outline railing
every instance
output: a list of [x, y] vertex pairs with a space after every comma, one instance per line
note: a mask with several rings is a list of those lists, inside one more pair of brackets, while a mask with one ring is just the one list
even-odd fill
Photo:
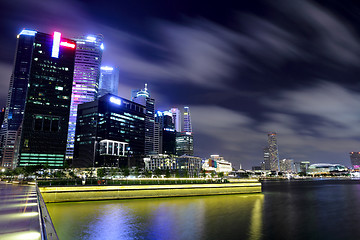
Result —
[[59, 240], [56, 231], [54, 227], [50, 216], [42, 196], [37, 184], [36, 183], [37, 199], [40, 225], [41, 229], [41, 239], [44, 240]]

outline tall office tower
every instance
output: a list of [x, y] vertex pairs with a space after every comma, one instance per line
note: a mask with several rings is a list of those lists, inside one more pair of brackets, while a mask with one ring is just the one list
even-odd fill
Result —
[[183, 118], [183, 122], [182, 131], [176, 133], [176, 154], [179, 155], [187, 155], [192, 156], [194, 152], [193, 139], [193, 134], [192, 130], [191, 117], [189, 107], [184, 107]]
[[[78, 115], [76, 129], [76, 137], [73, 162], [75, 167], [111, 166], [113, 167], [124, 166], [128, 164], [128, 160], [143, 164], [145, 136], [145, 107], [141, 105], [110, 94], [99, 98], [92, 102], [85, 103], [78, 106]], [[137, 165], [136, 163], [129, 165]]]
[[350, 157], [351, 163], [354, 169], [359, 169], [360, 167], [360, 152], [350, 152]]
[[73, 158], [75, 134], [77, 111], [77, 106], [83, 103], [93, 101], [97, 98], [100, 74], [100, 69], [102, 57], [103, 43], [103, 35], [90, 35], [88, 36], [74, 39], [76, 42], [76, 49], [75, 58], [74, 75], [72, 89], [70, 113], [67, 142], [66, 153], [66, 159], [71, 162]]
[[176, 132], [175, 127], [173, 121], [173, 116], [171, 112], [169, 111], [157, 111], [156, 115], [155, 116], [155, 123], [159, 123], [160, 129], [159, 149], [159, 153], [171, 155], [174, 155], [176, 152]]
[[278, 148], [277, 144], [276, 133], [269, 133], [268, 136], [268, 146], [270, 157], [270, 170], [273, 171], [279, 171], [279, 157]]
[[[17, 52], [16, 63], [18, 60], [18, 56], [26, 55], [27, 57], [21, 60], [19, 69], [21, 74], [28, 73], [21, 80], [23, 86], [18, 97], [14, 88], [18, 73], [14, 70], [13, 79], [13, 93], [16, 99], [21, 98], [24, 102], [19, 102], [19, 106], [25, 103], [23, 110], [16, 112], [20, 120], [21, 111], [23, 111], [23, 118], [17, 133], [20, 138], [16, 140], [14, 161], [18, 160], [18, 166], [37, 165], [41, 164], [53, 167], [62, 167], [64, 163], [65, 155], [67, 134], [74, 68], [76, 42], [70, 39], [62, 38], [60, 32], [55, 32], [51, 35], [34, 31], [27, 31], [25, 34], [31, 35], [29, 41], [33, 43], [25, 49], [25, 52], [19, 51], [19, 43]], [[8, 123], [14, 116], [15, 108], [11, 111], [11, 103], [8, 118]], [[19, 34], [19, 39], [23, 38], [24, 32]], [[14, 102], [13, 97], [9, 102]]]
[[145, 106], [146, 110], [145, 129], [145, 155], [149, 154], [154, 153], [154, 141], [155, 119], [155, 101], [154, 99], [150, 97], [150, 94], [147, 87], [147, 84], [145, 84], [145, 88], [140, 90], [133, 90], [132, 93], [132, 101], [133, 101], [144, 106]]
[[111, 94], [118, 95], [119, 77], [120, 73], [119, 68], [115, 68], [107, 66], [103, 66], [102, 65], [101, 70], [99, 85], [99, 92], [98, 97], [100, 97], [105, 95], [109, 93]]
[[264, 159], [263, 164], [264, 162], [264, 169], [262, 170], [268, 170], [272, 169], [270, 167], [270, 155], [269, 148], [267, 147], [265, 147], [263, 151], [264, 155]]
[[25, 107], [25, 102], [26, 96], [30, 75], [32, 57], [36, 32], [31, 30], [22, 30], [17, 37], [17, 45], [15, 54], [14, 67], [11, 77], [10, 82], [4, 119], [1, 130], [1, 142], [2, 147], [1, 151], [2, 157], [2, 166], [8, 168], [15, 168], [14, 162], [15, 144], [22, 121]]
[[169, 111], [171, 112], [173, 121], [175, 128], [176, 132], [181, 132], [181, 113], [179, 109], [177, 108], [171, 108]]
[[186, 107], [184, 107], [183, 120], [184, 118], [183, 132], [188, 132], [192, 133], [192, 129], [191, 118], [189, 107], [184, 106]]

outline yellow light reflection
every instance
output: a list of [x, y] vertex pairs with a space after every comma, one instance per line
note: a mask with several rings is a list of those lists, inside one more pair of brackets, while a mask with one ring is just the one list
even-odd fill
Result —
[[23, 239], [30, 240], [36, 240], [41, 239], [41, 235], [39, 232], [35, 231], [27, 231], [23, 232], [14, 233], [4, 234], [0, 235], [0, 239], [5, 240], [25, 240]]
[[261, 197], [257, 198], [255, 201], [251, 216], [249, 234], [249, 239], [252, 240], [256, 240], [261, 239], [262, 233], [262, 213], [264, 197], [262, 194]]

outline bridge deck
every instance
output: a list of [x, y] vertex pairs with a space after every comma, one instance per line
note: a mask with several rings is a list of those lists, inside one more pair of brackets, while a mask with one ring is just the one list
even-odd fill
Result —
[[30, 240], [41, 239], [41, 228], [38, 209], [36, 189], [35, 185], [28, 185], [8, 184], [0, 181], [0, 239], [5, 240], [27, 239]]

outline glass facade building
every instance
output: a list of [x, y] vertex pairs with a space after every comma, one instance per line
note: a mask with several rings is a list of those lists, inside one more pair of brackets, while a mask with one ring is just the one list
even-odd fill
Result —
[[118, 95], [119, 78], [120, 72], [118, 68], [115, 68], [107, 66], [103, 66], [102, 65], [101, 70], [99, 85], [99, 92], [98, 96], [100, 97], [105, 95], [109, 93], [114, 95]]
[[70, 113], [68, 132], [66, 154], [66, 158], [70, 163], [73, 158], [75, 133], [77, 113], [77, 106], [83, 103], [93, 101], [97, 98], [98, 94], [101, 62], [102, 58], [103, 42], [103, 35], [90, 35], [75, 39], [77, 45], [76, 46], [74, 73], [73, 83], [71, 100]]
[[76, 128], [76, 134], [73, 166], [78, 167], [107, 166], [118, 166], [129, 165], [127, 161], [132, 161], [130, 165], [137, 165], [139, 160], [143, 163], [145, 136], [145, 124], [146, 110], [144, 106], [114, 95], [108, 94], [94, 101], [78, 105], [78, 114]]
[[170, 111], [157, 111], [156, 115], [155, 116], [155, 122], [159, 124], [159, 153], [164, 154], [176, 155], [176, 133], [175, 126], [173, 122], [173, 116]]
[[2, 166], [8, 168], [16, 168], [15, 149], [15, 142], [18, 141], [19, 133], [23, 118], [24, 113], [26, 96], [29, 82], [32, 58], [34, 48], [35, 36], [38, 32], [31, 30], [22, 30], [17, 37], [17, 45], [15, 54], [14, 67], [10, 81], [5, 113], [1, 128], [0, 136], [1, 144], [1, 154]]
[[184, 155], [191, 156], [194, 154], [193, 143], [193, 135], [190, 133], [186, 132], [176, 133], [176, 155], [180, 156]]
[[[28, 85], [25, 101], [24, 113], [22, 123], [18, 132], [20, 139], [16, 140], [14, 159], [18, 159], [18, 166], [37, 165], [47, 165], [50, 167], [62, 167], [64, 164], [69, 114], [71, 100], [72, 84], [74, 68], [76, 42], [72, 40], [61, 37], [61, 33], [55, 31], [53, 35], [37, 32], [35, 32], [31, 52], [30, 65], [24, 64], [24, 70], [28, 71], [28, 83], [23, 86]], [[8, 118], [10, 118], [10, 111]]]
[[154, 142], [155, 134], [154, 136], [155, 126], [155, 99], [151, 98], [147, 86], [147, 84], [145, 84], [145, 88], [140, 90], [133, 90], [132, 93], [132, 101], [133, 101], [144, 106], [145, 106], [146, 110], [145, 131], [145, 154], [150, 154], [155, 152], [154, 149]]

